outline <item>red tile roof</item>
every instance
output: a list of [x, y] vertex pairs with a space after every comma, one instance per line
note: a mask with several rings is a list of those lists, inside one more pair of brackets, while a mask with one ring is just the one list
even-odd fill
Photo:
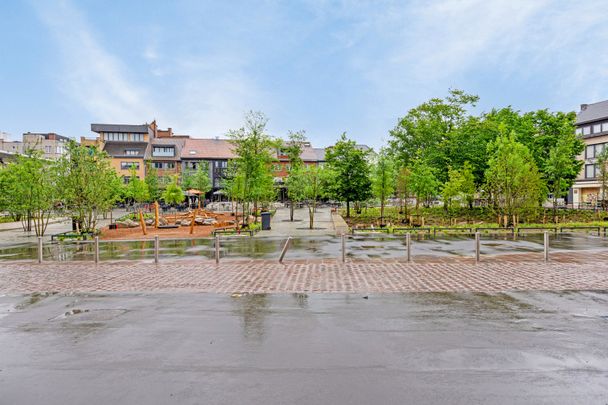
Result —
[[186, 140], [184, 147], [182, 148], [181, 157], [183, 159], [232, 159], [237, 156], [232, 151], [234, 146], [226, 139], [201, 139], [191, 138]]

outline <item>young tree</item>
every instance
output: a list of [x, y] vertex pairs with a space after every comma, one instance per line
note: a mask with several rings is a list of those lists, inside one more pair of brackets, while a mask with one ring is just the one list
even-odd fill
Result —
[[445, 211], [448, 213], [452, 205], [454, 199], [461, 196], [464, 179], [461, 172], [453, 168], [449, 168], [449, 179], [443, 186], [442, 194], [444, 207]]
[[600, 193], [599, 197], [601, 201], [601, 205], [603, 210], [608, 210], [608, 147], [604, 147], [601, 153], [597, 157], [596, 161], [597, 167], [597, 179], [600, 184]]
[[165, 203], [169, 205], [174, 205], [182, 203], [184, 200], [184, 195], [183, 191], [177, 182], [177, 176], [174, 176], [172, 181], [168, 184], [166, 188], [162, 194], [162, 198]]
[[395, 190], [395, 174], [394, 165], [392, 160], [385, 149], [382, 149], [379, 154], [375, 165], [373, 169], [372, 182], [372, 188], [374, 196], [380, 200], [380, 217], [381, 225], [384, 225], [384, 212], [387, 199], [392, 196]]
[[475, 179], [475, 176], [473, 172], [473, 167], [468, 161], [464, 161], [464, 165], [460, 171], [462, 177], [461, 192], [470, 210], [473, 208], [473, 204], [477, 190]]
[[43, 236], [45, 232], [51, 215], [55, 206], [60, 200], [60, 188], [57, 181], [57, 164], [41, 158], [40, 153], [29, 151], [24, 155], [17, 156], [15, 161], [10, 163], [3, 170], [3, 184], [4, 188], [1, 193], [5, 195], [5, 202], [8, 211], [17, 214], [21, 217], [25, 230], [30, 231], [32, 222], [37, 236]]
[[571, 144], [579, 140], [566, 137], [563, 137], [558, 140], [556, 145], [552, 147], [549, 151], [548, 157], [545, 161], [544, 170], [548, 187], [553, 196], [553, 216], [557, 217], [557, 199], [566, 196], [569, 188], [573, 185], [575, 177], [580, 171], [584, 161], [572, 160], [571, 152], [575, 149]]
[[161, 190], [159, 184], [158, 170], [148, 161], [146, 169], [146, 175], [144, 180], [148, 190], [149, 196], [150, 201], [156, 201], [160, 198]]
[[411, 170], [406, 167], [401, 167], [397, 173], [396, 182], [396, 192], [401, 202], [401, 208], [400, 213], [404, 215], [407, 219], [408, 215], [408, 199], [411, 195]]
[[[265, 131], [267, 119], [261, 112], [251, 112], [246, 115], [245, 126], [237, 130], [231, 130], [228, 134], [234, 147], [236, 169], [243, 183], [241, 198], [245, 205], [248, 212], [252, 202], [254, 213], [257, 217], [257, 209], [260, 202], [272, 200], [275, 196], [274, 181], [269, 165], [275, 160], [273, 153], [278, 145]], [[243, 215], [244, 225], [247, 220], [247, 215]]]
[[137, 176], [137, 172], [133, 165], [130, 169], [129, 181], [125, 188], [125, 197], [132, 200], [133, 204], [140, 204], [149, 200], [150, 196], [147, 184]]
[[326, 160], [328, 167], [334, 174], [333, 184], [330, 186], [333, 197], [341, 201], [345, 201], [347, 205], [347, 217], [350, 217], [350, 202], [364, 201], [371, 197], [371, 185], [369, 165], [366, 159], [368, 154], [357, 147], [354, 141], [347, 139], [346, 133], [343, 133], [337, 143], [326, 151]]
[[325, 185], [328, 179], [325, 171], [321, 167], [315, 166], [309, 166], [300, 169], [304, 185], [304, 200], [307, 204], [309, 215], [309, 229], [314, 229], [314, 216], [318, 202], [324, 195]]
[[428, 207], [437, 194], [439, 186], [439, 182], [434, 173], [434, 169], [423, 161], [421, 160], [414, 160], [410, 177], [411, 189], [416, 198], [416, 209], [418, 209], [421, 201], [422, 201], [424, 206]]
[[182, 176], [182, 186], [187, 189], [191, 188], [196, 190], [200, 192], [198, 200], [198, 207], [201, 208], [201, 200], [205, 198], [206, 193], [212, 189], [210, 177], [209, 172], [209, 167], [207, 162], [201, 162], [195, 172], [185, 172]]
[[500, 219], [506, 216], [505, 226], [518, 223], [517, 218], [524, 210], [538, 207], [543, 196], [544, 188], [540, 173], [528, 148], [515, 140], [515, 133], [507, 135], [502, 135], [491, 144], [488, 151], [490, 155], [489, 166], [486, 172], [486, 186], [492, 197]]
[[58, 162], [58, 182], [61, 192], [61, 199], [67, 212], [82, 226], [81, 232], [91, 232], [95, 231], [98, 215], [111, 209], [119, 198], [121, 182], [116, 172], [111, 166], [108, 155], [96, 148], [89, 148], [79, 145], [70, 140], [67, 147], [67, 152]]
[[289, 160], [289, 169], [286, 183], [287, 189], [287, 193], [290, 203], [290, 221], [293, 222], [294, 216], [294, 207], [295, 203], [302, 201], [302, 190], [297, 181], [288, 181], [291, 174], [300, 170], [303, 166], [303, 162], [301, 157], [303, 150], [303, 145], [306, 140], [304, 131], [293, 132], [289, 130], [288, 137], [288, 142], [282, 146]]

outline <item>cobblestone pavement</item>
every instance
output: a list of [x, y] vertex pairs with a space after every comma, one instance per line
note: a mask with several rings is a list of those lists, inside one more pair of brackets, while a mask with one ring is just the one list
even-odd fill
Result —
[[295, 292], [353, 292], [370, 293], [393, 292], [445, 292], [468, 291], [485, 292], [531, 290], [608, 290], [608, 251], [589, 251], [573, 253], [553, 253], [550, 263], [544, 263], [538, 255], [526, 254], [486, 257], [478, 264], [467, 258], [448, 259], [417, 258], [416, 263], [407, 263], [402, 260], [377, 260], [340, 262], [333, 260], [288, 261], [283, 264], [267, 260], [231, 261], [226, 260], [216, 266], [215, 262], [207, 260], [200, 261], [188, 260], [161, 261], [158, 265], [142, 261], [103, 262], [97, 265], [84, 262], [50, 262], [41, 264], [21, 262], [0, 263], [0, 293], [24, 293], [42, 291], [73, 292], [114, 291], [192, 291], [225, 293], [244, 292], [250, 293]]

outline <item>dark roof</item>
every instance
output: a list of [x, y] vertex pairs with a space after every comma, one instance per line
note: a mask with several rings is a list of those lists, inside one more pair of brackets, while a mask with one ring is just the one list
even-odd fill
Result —
[[[113, 157], [123, 157], [140, 158], [144, 158], [146, 154], [146, 150], [148, 145], [147, 143], [131, 142], [106, 142], [103, 149], [109, 155]], [[139, 151], [137, 155], [127, 155], [124, 150], [135, 150]]]
[[581, 111], [578, 113], [576, 123], [578, 125], [592, 122], [600, 120], [604, 120], [608, 119], [608, 100], [603, 101], [591, 104], [581, 104]]
[[[170, 137], [166, 138], [153, 138], [151, 142], [150, 141], [151, 146], [146, 152], [146, 160], [160, 160], [165, 161], [176, 160], [174, 161], [180, 160], [182, 150], [186, 141], [187, 137]], [[175, 152], [174, 156], [152, 156], [154, 146], [175, 146]]]
[[149, 124], [137, 125], [115, 124], [91, 124], [91, 131], [96, 133], [105, 132], [111, 132], [134, 133], [148, 133]]

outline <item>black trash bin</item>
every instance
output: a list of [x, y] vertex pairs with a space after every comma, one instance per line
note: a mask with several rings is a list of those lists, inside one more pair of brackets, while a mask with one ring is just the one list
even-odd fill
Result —
[[270, 230], [271, 228], [270, 224], [271, 222], [271, 213], [269, 212], [262, 212], [261, 214], [262, 226], [262, 230]]

